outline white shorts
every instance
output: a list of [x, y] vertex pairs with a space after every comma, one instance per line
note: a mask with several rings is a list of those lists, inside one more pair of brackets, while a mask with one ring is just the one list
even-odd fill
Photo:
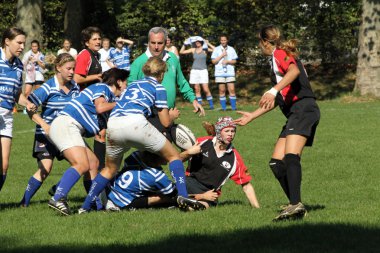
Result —
[[2, 107], [0, 107], [0, 135], [12, 138], [13, 122], [13, 117], [12, 110], [7, 109]]
[[164, 147], [167, 138], [155, 128], [152, 124], [148, 122], [144, 115], [140, 114], [130, 114], [130, 115], [119, 117], [113, 117], [108, 120], [107, 129], [107, 141], [106, 152], [108, 156], [116, 160], [123, 156], [123, 154], [133, 147], [139, 150], [145, 150], [156, 153]]
[[200, 84], [209, 83], [209, 78], [208, 71], [207, 69], [199, 70], [195, 69], [191, 69], [190, 76], [190, 81], [189, 79], [190, 84]]
[[66, 115], [61, 115], [54, 119], [50, 127], [49, 137], [56, 146], [60, 152], [62, 152], [67, 149], [73, 147], [79, 146], [80, 147], [86, 147], [86, 144], [82, 136], [84, 129], [81, 124], [71, 117]]
[[35, 71], [35, 76], [34, 80], [30, 79], [30, 78], [27, 73], [25, 76], [25, 83], [28, 84], [34, 83], [38, 81], [42, 82], [44, 81], [44, 77], [42, 73], [38, 71]]
[[215, 77], [215, 82], [218, 83], [231, 83], [236, 81], [236, 78], [234, 77]]

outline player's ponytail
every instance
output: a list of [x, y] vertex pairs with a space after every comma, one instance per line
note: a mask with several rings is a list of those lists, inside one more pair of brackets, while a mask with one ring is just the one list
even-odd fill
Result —
[[282, 40], [280, 29], [273, 25], [267, 25], [262, 28], [259, 33], [259, 39], [264, 40], [262, 41], [267, 41], [273, 45], [277, 48], [286, 51], [287, 55], [291, 56], [296, 57], [300, 54], [297, 48], [297, 45], [299, 41], [296, 39], [292, 39], [285, 41]]

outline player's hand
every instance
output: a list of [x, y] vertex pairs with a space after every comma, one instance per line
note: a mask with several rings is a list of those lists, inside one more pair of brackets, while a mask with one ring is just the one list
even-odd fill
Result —
[[26, 106], [27, 111], [29, 111], [33, 113], [35, 113], [37, 110], [37, 106], [33, 103], [28, 102]]
[[96, 79], [101, 82], [102, 82], [102, 74], [96, 74]]
[[170, 109], [169, 110], [169, 114], [170, 118], [172, 121], [173, 122], [177, 119], [178, 119], [180, 115], [180, 111], [176, 108], [172, 108]]
[[252, 113], [243, 111], [237, 111], [237, 113], [242, 115], [243, 116], [239, 118], [234, 120], [234, 124], [235, 123], [238, 125], [244, 126], [245, 125], [252, 121], [253, 119]]
[[270, 109], [274, 108], [275, 102], [275, 97], [274, 95], [267, 92], [261, 97], [259, 104], [260, 107], [264, 109]]
[[200, 143], [197, 143], [191, 147], [190, 148], [186, 150], [189, 155], [195, 155], [201, 153], [201, 147]]
[[199, 113], [199, 116], [205, 116], [205, 112], [204, 109], [201, 104], [200, 105], [196, 99], [193, 101], [193, 105], [194, 109], [193, 112], [195, 113]]
[[43, 124], [45, 125], [41, 126], [46, 134], [47, 135], [49, 135], [50, 131], [50, 125], [48, 124]]
[[214, 190], [210, 190], [202, 194], [202, 198], [203, 200], [214, 201], [218, 199], [218, 195], [217, 192], [214, 191]]

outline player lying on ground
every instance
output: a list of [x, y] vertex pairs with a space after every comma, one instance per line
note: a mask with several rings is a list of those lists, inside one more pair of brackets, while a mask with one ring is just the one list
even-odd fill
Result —
[[[145, 151], [135, 151], [124, 160], [124, 166], [121, 172], [119, 172], [111, 186], [107, 195], [108, 199], [106, 206], [106, 210], [112, 211], [129, 210], [152, 207], [173, 206], [178, 206], [184, 210], [201, 210], [206, 208], [200, 202], [192, 200], [179, 196], [175, 186], [164, 172], [161, 166], [167, 164], [166, 160], [155, 154]], [[200, 153], [200, 145], [196, 145], [182, 153], [191, 154]]]
[[[235, 135], [235, 126], [230, 117], [224, 117], [219, 120], [216, 125], [216, 131], [218, 137], [210, 136], [198, 138], [199, 143], [193, 146], [180, 154], [182, 159], [191, 158], [189, 170], [190, 174], [186, 179], [186, 185], [190, 196], [202, 203], [204, 207], [187, 202], [180, 200], [178, 204], [186, 210], [206, 208], [217, 205], [218, 199], [221, 193], [221, 188], [228, 178], [234, 180], [237, 184], [241, 185], [251, 205], [256, 208], [260, 208], [256, 197], [254, 189], [250, 182], [251, 178], [239, 154], [232, 146], [232, 141]], [[166, 204], [174, 206], [176, 193], [174, 186], [159, 166], [165, 164], [165, 160], [147, 152], [135, 152], [126, 159], [123, 170], [120, 172], [111, 186], [106, 209], [113, 210], [143, 208]]]

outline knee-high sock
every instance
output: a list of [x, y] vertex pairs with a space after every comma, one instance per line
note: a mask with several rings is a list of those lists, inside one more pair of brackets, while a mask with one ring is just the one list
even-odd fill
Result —
[[219, 97], [221, 108], [222, 106], [222, 110], [226, 110], [226, 97], [225, 96], [221, 96]]
[[199, 97], [197, 96], [196, 98], [199, 104], [202, 104], [202, 97], [201, 96]]
[[287, 177], [286, 167], [283, 161], [281, 160], [276, 159], [272, 158], [269, 163], [269, 165], [274, 175], [279, 182], [284, 192], [289, 200], [290, 200], [289, 191], [289, 189]]
[[25, 206], [29, 206], [30, 202], [31, 199], [38, 190], [42, 184], [42, 183], [32, 176], [29, 180], [22, 200], [20, 204]]
[[214, 109], [213, 98], [212, 96], [207, 96], [207, 98], [206, 98], [209, 104], [210, 109]]
[[[83, 184], [87, 194], [88, 194], [91, 188], [93, 181], [94, 180], [85, 180], [85, 177], [83, 180]], [[96, 209], [98, 210], [102, 210], [103, 208], [103, 206], [101, 200], [99, 196], [97, 196], [95, 201], [96, 203]]]
[[93, 181], [91, 187], [91, 188], [82, 206], [82, 208], [86, 210], [90, 210], [92, 204], [103, 190], [104, 190], [107, 185], [109, 181], [108, 179], [104, 177], [99, 173]]
[[6, 176], [6, 174], [2, 174], [4, 175], [0, 176], [0, 192], [5, 182], [7, 174]]
[[229, 96], [230, 103], [232, 110], [236, 110], [236, 96]]
[[72, 167], [66, 170], [66, 171], [63, 175], [57, 188], [54, 196], [53, 199], [57, 201], [58, 200], [62, 198], [66, 198], [68, 194], [68, 193], [75, 184], [79, 179], [82, 176]]
[[169, 169], [173, 178], [175, 181], [176, 186], [178, 193], [178, 195], [185, 197], [188, 197], [187, 189], [186, 188], [185, 174], [184, 170], [185, 171], [182, 161], [178, 160], [175, 160], [169, 163]]
[[102, 170], [105, 166], [105, 162], [106, 144], [104, 142], [100, 142], [96, 140], [94, 140], [94, 146], [93, 144], [94, 152], [99, 161], [98, 171]]
[[287, 170], [287, 176], [288, 180], [289, 190], [290, 203], [294, 205], [294, 204], [301, 202], [301, 184], [302, 176], [300, 158], [298, 155], [294, 154], [286, 154], [284, 158], [284, 160]]

